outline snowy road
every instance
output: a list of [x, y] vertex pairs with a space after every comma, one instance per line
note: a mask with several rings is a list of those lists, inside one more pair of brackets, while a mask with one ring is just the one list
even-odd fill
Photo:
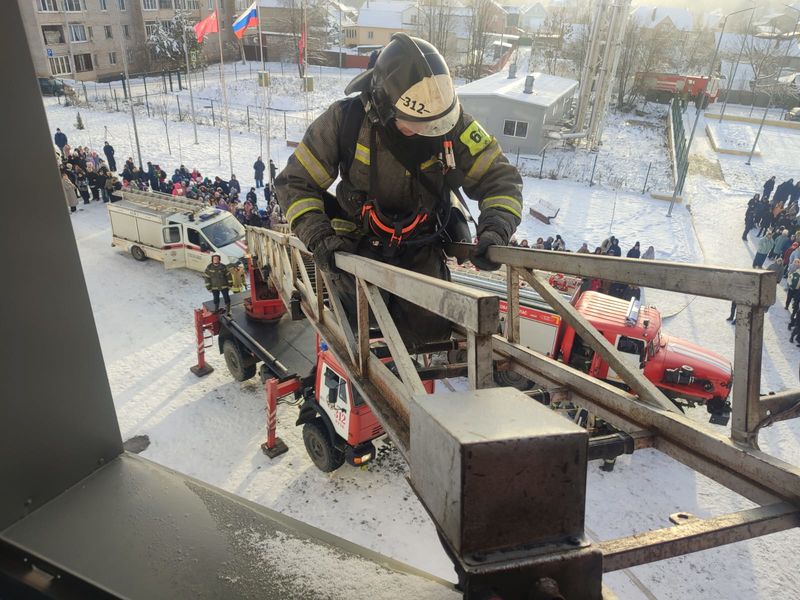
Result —
[[[227, 376], [221, 356], [209, 353], [215, 373], [198, 380], [187, 371], [194, 362], [192, 311], [207, 296], [198, 275], [186, 270], [166, 273], [159, 262], [140, 263], [110, 247], [110, 232], [104, 207], [95, 203], [72, 218], [123, 436], [148, 434], [152, 442], [144, 456], [440, 576], [452, 578], [452, 569], [439, 544], [432, 524], [404, 480], [405, 467], [396, 454], [390, 454], [367, 470], [344, 468], [328, 476], [317, 471], [306, 456], [292, 406], [280, 407], [278, 429], [291, 451], [272, 462], [261, 454], [265, 418], [263, 393], [255, 382], [235, 383]], [[790, 178], [793, 155], [786, 151], [800, 141], [796, 133], [778, 132], [762, 135], [761, 150], [773, 160], [758, 159], [750, 172], [736, 156], [719, 159], [701, 138], [696, 149], [711, 173], [731, 174], [734, 184], [693, 173], [687, 190], [694, 214], [679, 205], [672, 219], [665, 219], [666, 204], [637, 194], [626, 194], [559, 181], [526, 179], [525, 195], [528, 206], [544, 199], [563, 210], [550, 227], [526, 217], [519, 234], [529, 238], [562, 233], [573, 250], [583, 241], [597, 246], [611, 231], [621, 239], [624, 253], [635, 240], [656, 246], [659, 258], [748, 267], [755, 242], [740, 241], [743, 206], [767, 171]], [[605, 579], [621, 598], [792, 599], [800, 597], [796, 566], [800, 532], [793, 531], [634, 569], [631, 574], [614, 573]], [[607, 474], [590, 464], [586, 526], [601, 540], [670, 525], [667, 516], [681, 510], [708, 517], [753, 505], [654, 450], [645, 450], [619, 460], [615, 471]], [[732, 358], [733, 329], [724, 321], [728, 308], [724, 302], [648, 292], [648, 300], [675, 317], [666, 319], [665, 329]], [[218, 166], [218, 130], [200, 127], [201, 145], [190, 145], [191, 125], [170, 123], [174, 156], [167, 153], [162, 122], [141, 119], [140, 132], [147, 159], [174, 169], [180, 161], [212, 176], [228, 169]], [[74, 130], [74, 109], [49, 106], [50, 129], [64, 129], [72, 143], [98, 145], [106, 134], [117, 148], [120, 163], [129, 152], [126, 115], [80, 109], [88, 130]], [[777, 304], [766, 316], [763, 392], [796, 386], [800, 350], [786, 345], [786, 312]], [[780, 423], [762, 433], [762, 448], [800, 465], [800, 423]], [[234, 164], [245, 191], [252, 183], [251, 165], [259, 151], [258, 135], [236, 134]], [[281, 166], [291, 150], [273, 140], [273, 155]], [[700, 422], [707, 420], [704, 409], [690, 413]], [[654, 596], [647, 596], [638, 585], [648, 588]], [[179, 156], [176, 141], [179, 133], [182, 142]]]

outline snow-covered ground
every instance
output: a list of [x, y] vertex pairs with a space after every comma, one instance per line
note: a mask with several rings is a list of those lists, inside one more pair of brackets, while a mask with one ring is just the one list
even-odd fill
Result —
[[[757, 132], [755, 128], [745, 124], [733, 121], [726, 121], [720, 122], [714, 119], [707, 119], [706, 132], [715, 147], [720, 151], [751, 152], [756, 141], [756, 136]], [[755, 151], [755, 155], [760, 154], [761, 148], [756, 144]]]
[[[195, 362], [192, 312], [206, 297], [199, 275], [188, 271], [166, 272], [159, 262], [140, 263], [111, 247], [108, 219], [103, 205], [92, 204], [72, 218], [123, 436], [147, 434], [152, 441], [144, 456], [447, 579], [454, 577], [449, 561], [439, 546], [434, 527], [404, 479], [405, 467], [395, 452], [387, 451], [368, 469], [343, 468], [329, 476], [316, 470], [305, 454], [294, 407], [280, 406], [278, 431], [291, 450], [272, 462], [260, 452], [265, 420], [264, 393], [256, 382], [234, 383], [227, 375], [222, 358], [211, 350], [207, 357], [217, 371], [199, 380], [187, 370]], [[657, 247], [657, 258], [749, 267], [755, 242], [739, 240], [745, 204], [768, 174], [791, 176], [800, 132], [775, 129], [762, 134], [763, 156], [747, 167], [744, 158], [716, 155], [701, 135], [697, 137], [686, 195], [693, 212], [678, 204], [671, 219], [666, 218], [667, 204], [641, 195], [562, 181], [525, 178], [525, 210], [544, 201], [562, 210], [549, 227], [526, 215], [518, 236], [533, 238], [561, 233], [573, 251], [584, 241], [597, 246], [611, 232], [621, 239], [624, 252], [636, 241]], [[612, 574], [605, 579], [621, 598], [792, 599], [800, 597], [800, 582], [796, 576], [798, 531], [789, 532]], [[618, 460], [615, 471], [607, 474], [590, 464], [588, 481], [587, 528], [593, 539], [609, 539], [669, 525], [668, 514], [684, 510], [703, 517], [746, 508], [752, 504], [654, 450], [646, 450]], [[214, 128], [199, 126], [200, 145], [193, 145], [191, 124], [171, 122], [172, 156], [167, 153], [163, 121], [139, 118], [143, 158], [173, 169], [181, 162], [211, 175], [228, 173], [225, 137]], [[719, 301], [648, 291], [648, 299], [665, 311], [665, 330], [733, 358], [733, 328], [724, 321], [729, 306]], [[134, 153], [125, 114], [80, 108], [87, 130], [75, 131], [75, 109], [47, 103], [51, 130], [61, 127], [72, 143], [100, 147], [104, 138], [116, 145], [118, 161]], [[778, 304], [767, 313], [762, 392], [796, 387], [800, 350], [787, 344], [787, 313]], [[761, 447], [794, 464], [800, 464], [800, 424], [784, 421], [762, 432]], [[251, 165], [261, 151], [258, 133], [235, 133], [233, 163], [244, 188], [253, 184]], [[271, 153], [280, 168], [291, 151], [280, 139], [272, 139]], [[700, 422], [707, 419], [704, 409], [695, 409], [689, 414]], [[614, 167], [623, 174], [629, 161], [620, 157]], [[645, 137], [638, 150], [647, 152], [653, 142]]]

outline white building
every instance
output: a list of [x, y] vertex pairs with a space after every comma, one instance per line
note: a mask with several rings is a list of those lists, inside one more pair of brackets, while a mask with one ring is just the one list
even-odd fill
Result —
[[503, 149], [508, 153], [539, 154], [547, 140], [545, 136], [548, 128], [555, 128], [557, 123], [565, 116], [578, 85], [578, 81], [539, 73], [534, 73], [510, 79], [505, 71], [472, 82], [458, 88], [458, 94], [464, 110], [478, 120], [487, 131], [497, 139]]

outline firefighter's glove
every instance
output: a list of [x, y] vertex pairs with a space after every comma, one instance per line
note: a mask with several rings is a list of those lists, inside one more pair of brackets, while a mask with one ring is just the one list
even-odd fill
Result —
[[329, 235], [316, 242], [312, 250], [315, 263], [320, 270], [330, 274], [337, 274], [341, 273], [336, 267], [334, 263], [334, 253], [339, 251], [348, 252], [353, 252], [355, 249], [355, 244], [350, 240], [337, 235]]
[[505, 245], [507, 242], [499, 232], [488, 229], [480, 234], [476, 248], [471, 260], [474, 266], [483, 271], [494, 271], [499, 269], [501, 265], [486, 258], [486, 254], [489, 247], [496, 245]]

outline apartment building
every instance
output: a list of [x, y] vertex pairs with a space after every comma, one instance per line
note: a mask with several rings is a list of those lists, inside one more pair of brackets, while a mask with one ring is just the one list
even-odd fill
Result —
[[[127, 47], [130, 72], [135, 73], [149, 70], [151, 61], [146, 44], [147, 37], [160, 21], [170, 21], [178, 11], [188, 12], [193, 19], [200, 20], [212, 12], [216, 1], [220, 1], [221, 7], [220, 15], [224, 42], [235, 42], [230, 26], [234, 17], [234, 0], [17, 0], [22, 14], [27, 38], [37, 77], [67, 77], [85, 81], [94, 80], [103, 81], [118, 78], [122, 70], [122, 36]], [[213, 39], [204, 44], [207, 57], [212, 59], [218, 55], [218, 47]]]

